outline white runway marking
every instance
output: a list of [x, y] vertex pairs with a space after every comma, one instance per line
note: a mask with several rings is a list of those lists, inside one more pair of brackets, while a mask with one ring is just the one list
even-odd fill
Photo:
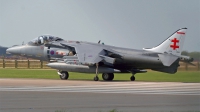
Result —
[[23, 86], [17, 87], [1, 87], [0, 85], [0, 91], [31, 91], [50, 92], [81, 92], [100, 93], [118, 93], [137, 94], [157, 94], [176, 95], [200, 95], [200, 83], [174, 83], [152, 82], [136, 82], [124, 84], [124, 83], [117, 82], [111, 83], [113, 82], [107, 83], [103, 85], [97, 84], [99, 85], [87, 85], [79, 86], [81, 85], [67, 86], [58, 86], [38, 87], [33, 87], [29, 86], [27, 87]]

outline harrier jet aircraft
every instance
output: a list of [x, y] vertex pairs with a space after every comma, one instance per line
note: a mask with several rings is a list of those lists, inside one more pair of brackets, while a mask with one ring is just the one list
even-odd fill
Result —
[[187, 28], [181, 28], [171, 35], [167, 39], [157, 46], [152, 48], [143, 48], [143, 50], [138, 50], [118, 47], [106, 45], [98, 43], [94, 43], [79, 41], [66, 41], [60, 38], [46, 35], [38, 37], [27, 44], [20, 46], [16, 46], [8, 49], [7, 52], [14, 54], [21, 55], [37, 59], [49, 61], [50, 62], [46, 65], [52, 68], [57, 69], [61, 79], [68, 79], [69, 75], [68, 72], [76, 72], [93, 73], [97, 73], [93, 80], [97, 81], [99, 80], [98, 75], [99, 73], [103, 73], [102, 76], [103, 80], [110, 81], [114, 79], [114, 73], [133, 73], [129, 80], [134, 81], [135, 79], [135, 73], [143, 73], [148, 72], [143, 69], [149, 69], [162, 72], [169, 73], [173, 74], [177, 72], [177, 68], [179, 67], [179, 61], [182, 60], [189, 63], [194, 60], [191, 58], [186, 56], [182, 56], [181, 53], [183, 46], [185, 35]]

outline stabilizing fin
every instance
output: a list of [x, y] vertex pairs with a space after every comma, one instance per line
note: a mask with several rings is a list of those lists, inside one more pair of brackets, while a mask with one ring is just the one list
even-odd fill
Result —
[[174, 33], [172, 35], [159, 45], [155, 47], [151, 48], [143, 48], [144, 50], [158, 53], [163, 53], [172, 54], [178, 56], [180, 56], [182, 51], [183, 46], [185, 38], [185, 35], [187, 28], [182, 28], [178, 30]]

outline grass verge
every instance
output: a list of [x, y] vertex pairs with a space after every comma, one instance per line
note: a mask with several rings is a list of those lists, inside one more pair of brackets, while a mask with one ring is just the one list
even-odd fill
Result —
[[[200, 83], [200, 71], [179, 71], [175, 74], [170, 74], [158, 72], [150, 71], [146, 73], [139, 73], [135, 75], [136, 79], [136, 81], [141, 81], [158, 82], [196, 82]], [[59, 77], [56, 72], [56, 70], [38, 69], [0, 69], [0, 78], [23, 78], [42, 79], [59, 79]], [[74, 73], [70, 72], [69, 80], [93, 80], [93, 78], [95, 74], [81, 73]], [[115, 76], [114, 81], [129, 81], [131, 74], [132, 73], [127, 73], [119, 74], [121, 73], [116, 73]], [[100, 73], [99, 77], [101, 81], [102, 80], [101, 75]]]

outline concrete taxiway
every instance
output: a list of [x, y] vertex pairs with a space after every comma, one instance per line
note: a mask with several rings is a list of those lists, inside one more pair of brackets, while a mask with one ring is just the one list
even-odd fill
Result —
[[185, 83], [163, 82], [139, 82], [119, 81], [107, 82], [101, 81], [97, 82], [91, 81], [74, 81], [52, 80], [30, 79], [0, 79], [0, 112], [54, 112], [58, 111], [67, 112], [107, 112], [114, 109], [118, 111], [127, 112], [139, 111], [140, 112], [146, 111], [151, 112], [189, 111], [200, 111], [200, 83]]

